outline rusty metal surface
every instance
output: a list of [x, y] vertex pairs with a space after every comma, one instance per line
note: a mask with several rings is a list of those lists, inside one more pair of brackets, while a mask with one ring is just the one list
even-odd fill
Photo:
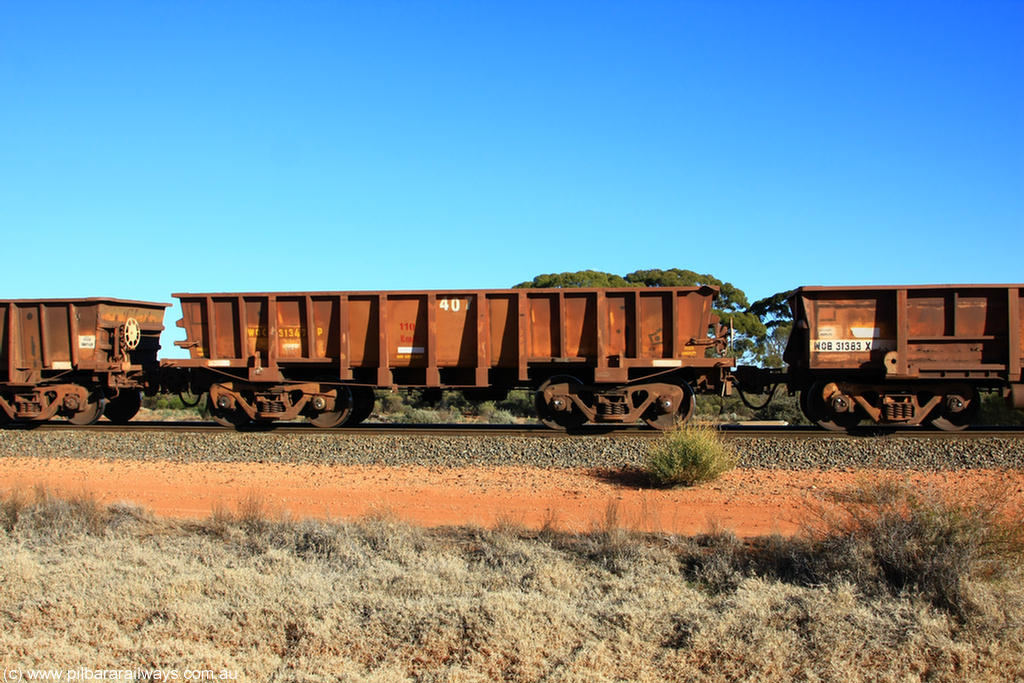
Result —
[[157, 391], [155, 373], [159, 367], [157, 356], [165, 309], [169, 304], [101, 298], [74, 299], [0, 300], [0, 422], [11, 420], [42, 421], [61, 414], [74, 424], [89, 424], [105, 413], [112, 419], [127, 420], [139, 409], [139, 390]]
[[879, 424], [931, 425], [949, 431], [965, 429], [979, 412], [981, 390], [1000, 390], [1011, 404], [1021, 408], [1024, 403], [1024, 322], [1024, 298], [1019, 284], [861, 287], [802, 287], [793, 296], [794, 325], [784, 358], [789, 365], [789, 389], [800, 389], [802, 409], [809, 419], [828, 429], [851, 428], [865, 417]]
[[105, 372], [122, 370], [124, 365], [155, 364], [165, 309], [169, 304], [111, 299], [90, 298], [86, 299], [0, 300], [0, 377], [0, 381], [11, 384], [34, 384], [55, 372], [87, 370]]
[[282, 381], [290, 374], [316, 369], [319, 377], [383, 386], [482, 387], [494, 384], [494, 372], [507, 373], [507, 383], [528, 382], [532, 367], [592, 368], [595, 382], [625, 382], [641, 372], [661, 372], [681, 367], [711, 369], [731, 366], [731, 359], [707, 358], [704, 350], [724, 339], [709, 337], [708, 330], [717, 323], [710, 309], [717, 290], [709, 287], [672, 288], [473, 290], [355, 292], [174, 294], [181, 300], [186, 341], [175, 343], [190, 351], [190, 359], [164, 361], [168, 366], [213, 368], [260, 382]]
[[938, 285], [934, 286], [832, 288], [824, 287], [804, 287], [797, 290], [794, 301], [797, 325], [807, 324], [803, 334], [794, 336], [787, 351], [787, 362], [813, 370], [854, 370], [877, 373], [891, 379], [946, 378], [952, 377], [977, 378], [998, 377], [1020, 383], [1024, 348], [1024, 335], [1021, 328], [1024, 317], [1024, 301], [1020, 294], [1023, 285]]

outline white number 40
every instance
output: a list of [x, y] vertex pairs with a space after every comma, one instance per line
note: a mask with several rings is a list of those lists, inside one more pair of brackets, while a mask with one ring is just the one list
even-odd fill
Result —
[[[455, 312], [459, 312], [463, 302], [461, 299], [441, 299], [439, 302], [439, 306], [441, 310]], [[466, 300], [465, 304], [467, 311], [469, 308], [469, 300]]]

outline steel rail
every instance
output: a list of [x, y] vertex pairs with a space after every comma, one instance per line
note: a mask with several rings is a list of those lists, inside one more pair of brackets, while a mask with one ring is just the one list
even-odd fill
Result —
[[[303, 423], [285, 422], [238, 430], [247, 433], [322, 435], [476, 437], [518, 437], [541, 438], [596, 437], [653, 439], [664, 433], [647, 427], [613, 427], [591, 426], [568, 432], [558, 431], [539, 425], [443, 424], [398, 424], [369, 423], [354, 427], [323, 429]], [[845, 432], [828, 431], [808, 426], [764, 426], [722, 425], [718, 429], [723, 438], [833, 439], [892, 438], [956, 439], [1007, 438], [1024, 438], [1024, 428], [979, 426], [958, 432], [947, 432], [917, 427], [891, 428], [864, 427]], [[165, 422], [139, 421], [122, 425], [105, 422], [82, 426], [59, 420], [39, 423], [18, 423], [5, 426], [6, 431], [65, 431], [70, 430], [105, 433], [134, 432], [192, 432], [229, 433], [233, 431], [212, 422]]]

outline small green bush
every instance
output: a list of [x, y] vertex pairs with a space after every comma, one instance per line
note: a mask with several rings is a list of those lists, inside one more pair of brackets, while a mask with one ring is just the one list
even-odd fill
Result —
[[462, 413], [451, 409], [436, 409], [416, 408], [406, 406], [402, 412], [394, 416], [400, 422], [411, 424], [444, 424], [462, 422], [464, 419]]
[[990, 425], [1000, 425], [1015, 426], [1024, 425], [1024, 411], [1013, 409], [998, 391], [982, 393], [980, 400], [979, 414], [974, 421], [975, 424]]
[[142, 399], [142, 407], [149, 410], [158, 411], [186, 411], [201, 414], [205, 409], [205, 399], [201, 398], [197, 404], [193, 405], [184, 403], [180, 396], [174, 395], [162, 394], [150, 397], [145, 395]]
[[762, 394], [749, 394], [745, 397], [753, 406], [763, 406], [755, 410], [745, 405], [739, 395], [725, 397], [716, 395], [701, 395], [696, 398], [696, 416], [701, 419], [724, 423], [733, 423], [749, 420], [783, 420], [792, 425], [805, 425], [809, 423], [799, 407], [798, 397], [788, 395], [785, 390], [780, 388], [769, 401], [769, 396]]
[[512, 390], [505, 399], [497, 402], [496, 407], [500, 410], [506, 411], [516, 417], [536, 417], [535, 409], [534, 396], [533, 391], [523, 390]]
[[491, 424], [506, 425], [516, 424], [516, 417], [511, 413], [505, 410], [497, 409], [489, 414], [487, 417], [487, 423]]
[[713, 480], [736, 465], [736, 457], [732, 450], [724, 443], [716, 430], [708, 425], [682, 426], [667, 433], [652, 446], [646, 457], [646, 472], [652, 484], [660, 487], [691, 486]]
[[485, 401], [477, 405], [477, 412], [482, 421], [491, 424], [515, 424], [516, 418], [511, 412], [497, 407], [494, 401]]

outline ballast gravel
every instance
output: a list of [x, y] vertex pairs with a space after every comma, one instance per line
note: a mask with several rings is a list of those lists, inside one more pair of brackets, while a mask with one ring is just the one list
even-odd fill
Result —
[[[341, 434], [210, 431], [182, 432], [96, 432], [65, 430], [0, 430], [0, 457], [37, 457], [145, 460], [149, 461], [301, 463], [331, 465], [420, 465], [438, 467], [489, 466], [532, 466], [546, 468], [579, 468], [640, 466], [654, 440], [649, 436], [575, 436], [562, 438], [471, 434], [454, 436], [416, 435]], [[1024, 469], [1024, 439], [1009, 437], [962, 438], [925, 438], [905, 436], [836, 436], [795, 438], [729, 435], [725, 439], [737, 451], [739, 467], [762, 469], [830, 469], [863, 468], [911, 470]]]

